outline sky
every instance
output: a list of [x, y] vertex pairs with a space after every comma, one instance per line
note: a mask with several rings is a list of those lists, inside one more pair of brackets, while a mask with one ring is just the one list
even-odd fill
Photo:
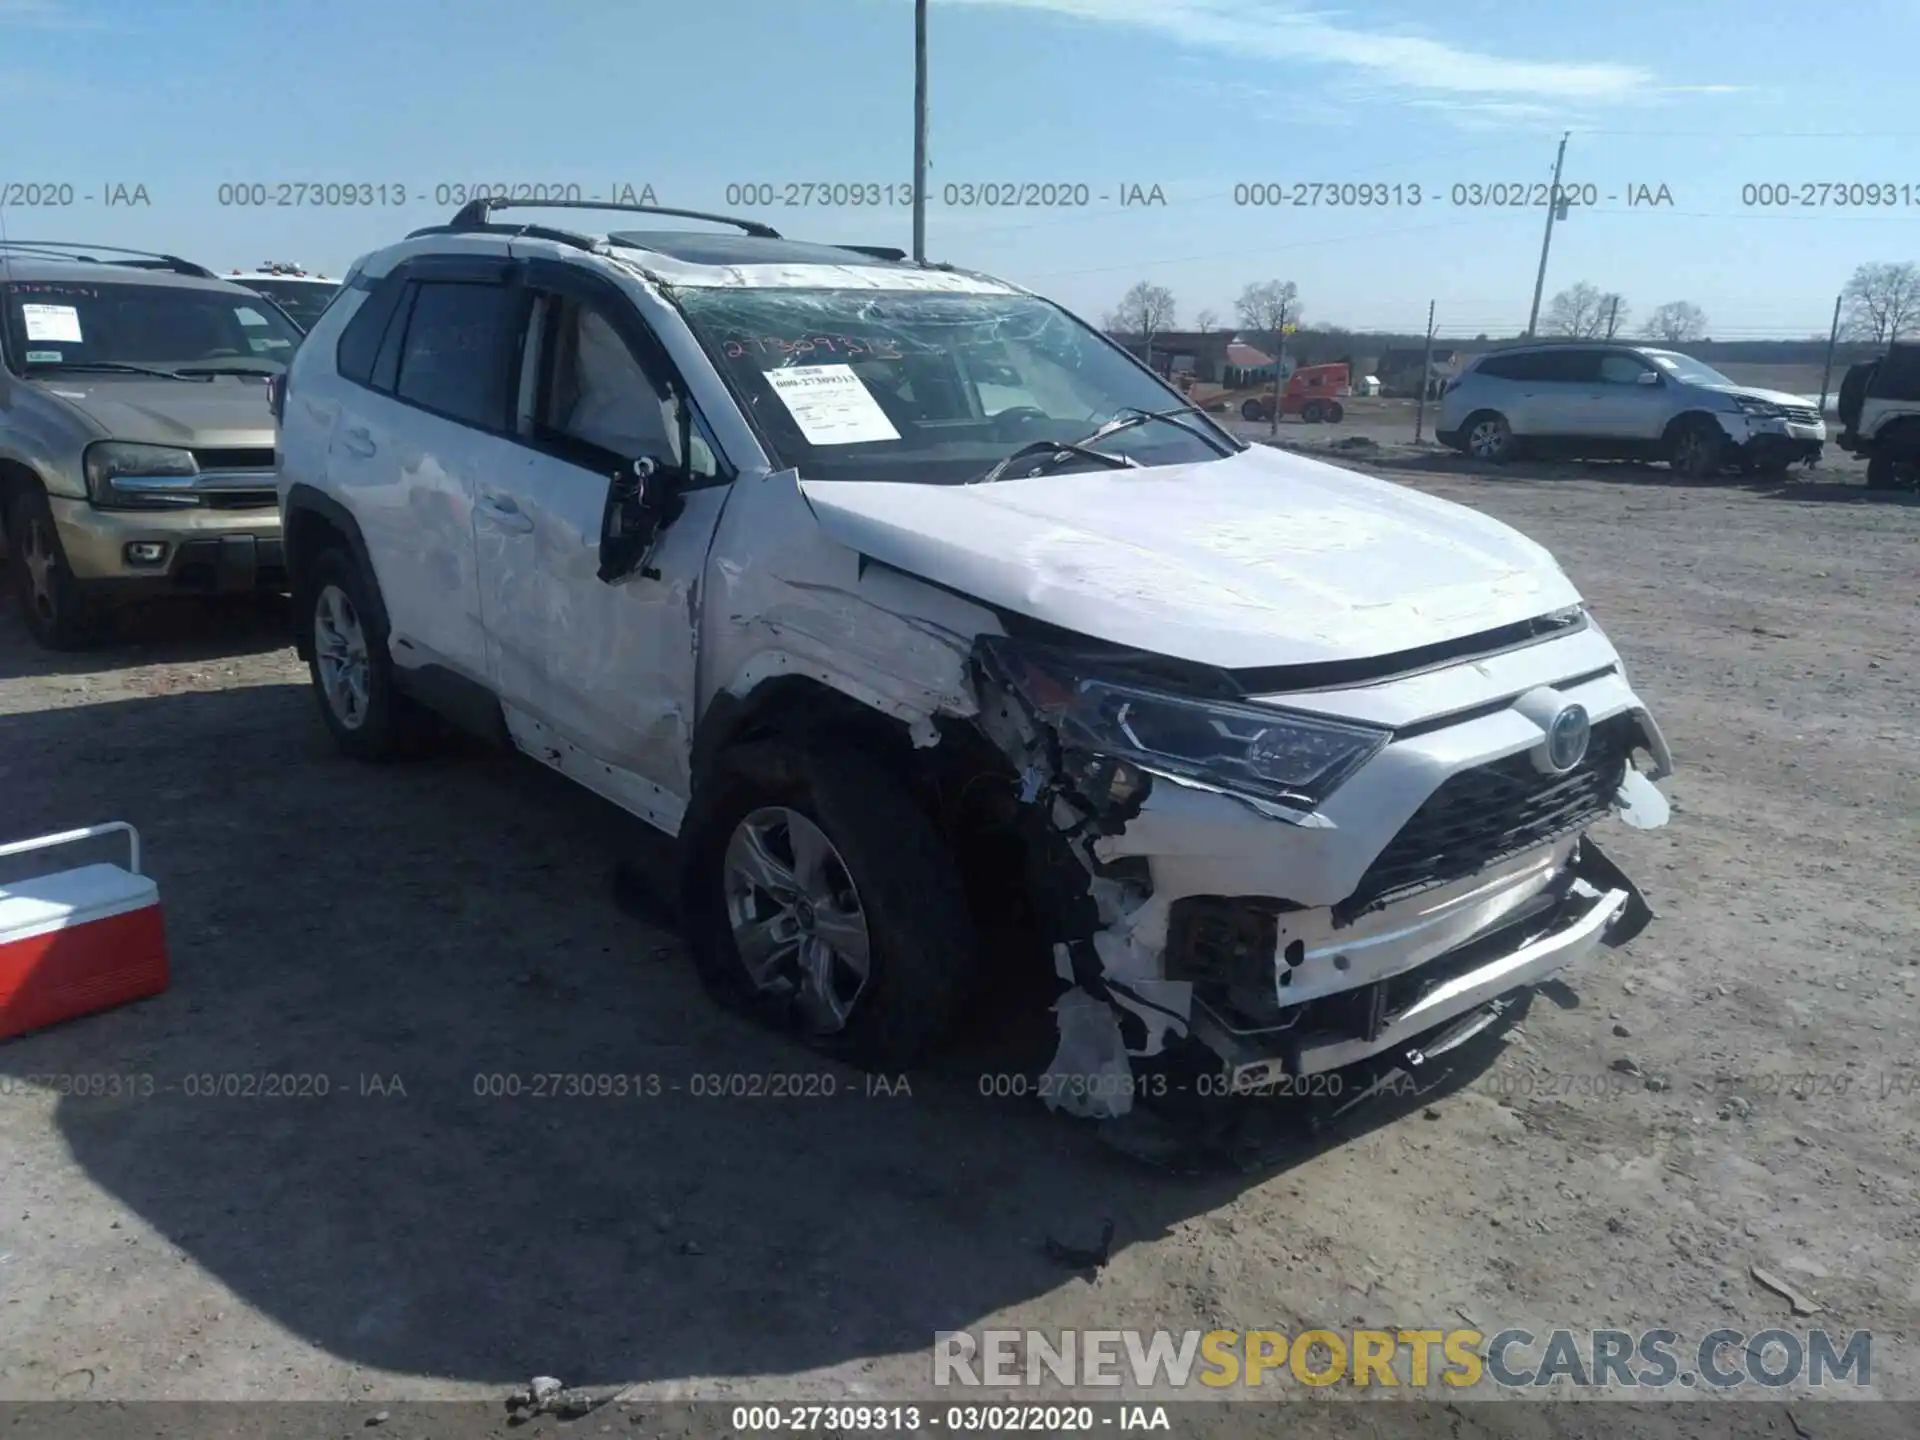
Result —
[[[1920, 14], [1912, 0], [1853, 0], [1826, 21], [1797, 0], [1612, 0], [1600, 7], [1555, 0], [1374, 0], [930, 0], [928, 255], [1034, 287], [1096, 321], [1142, 279], [1173, 292], [1179, 323], [1234, 323], [1236, 296], [1252, 281], [1293, 280], [1308, 322], [1419, 332], [1432, 302], [1440, 335], [1515, 334], [1526, 324], [1544, 228], [1543, 198], [1561, 136], [1569, 133], [1562, 182], [1579, 202], [1554, 230], [1545, 294], [1583, 280], [1625, 297], [1635, 323], [1668, 300], [1699, 304], [1715, 339], [1825, 334], [1837, 291], [1861, 262], [1920, 260], [1920, 123], [1906, 103]], [[0, 0], [0, 226], [5, 238], [85, 241], [180, 253], [219, 269], [284, 259], [338, 275], [359, 255], [451, 215], [463, 185], [539, 185], [749, 216], [794, 236], [846, 243], [911, 245], [913, 0], [539, 0], [345, 0], [300, 7], [228, 0]], [[646, 221], [579, 215], [583, 228], [635, 228]]]

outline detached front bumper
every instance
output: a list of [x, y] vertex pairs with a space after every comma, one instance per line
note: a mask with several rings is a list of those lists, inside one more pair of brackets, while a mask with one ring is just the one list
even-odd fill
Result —
[[[1576, 963], [1602, 945], [1621, 945], [1645, 928], [1652, 912], [1638, 890], [1590, 839], [1582, 838], [1541, 888], [1464, 943], [1411, 967], [1301, 1005], [1283, 1027], [1250, 1028], [1196, 999], [1190, 1018], [1192, 1034], [1222, 1059], [1227, 1092], [1253, 1092], [1290, 1077], [1335, 1071], [1382, 1054], [1418, 1051], [1421, 1041], [1441, 1034], [1454, 1044], [1474, 1031], [1474, 1018], [1495, 1019], [1491, 1003], [1542, 981]], [[1530, 889], [1531, 866], [1501, 889]], [[1403, 958], [1417, 942], [1415, 932], [1395, 935]], [[1410, 908], [1420, 902], [1417, 896], [1396, 909]]]
[[1728, 431], [1737, 458], [1763, 467], [1773, 464], [1782, 465], [1819, 459], [1828, 438], [1825, 422], [1766, 417], [1722, 416], [1722, 425]]

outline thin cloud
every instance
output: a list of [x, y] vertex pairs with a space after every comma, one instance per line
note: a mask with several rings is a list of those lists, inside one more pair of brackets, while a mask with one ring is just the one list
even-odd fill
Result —
[[96, 18], [75, 13], [60, 0], [0, 0], [0, 28], [59, 30], [95, 30], [108, 28]]
[[1564, 101], [1618, 102], [1636, 98], [1654, 87], [1657, 77], [1644, 67], [1603, 62], [1518, 60], [1467, 49], [1443, 41], [1386, 28], [1366, 28], [1346, 21], [1341, 12], [1307, 10], [1255, 0], [944, 0], [948, 4], [1040, 11], [1078, 20], [1147, 32], [1191, 46], [1261, 58], [1339, 66], [1398, 88], [1486, 96], [1522, 96]]

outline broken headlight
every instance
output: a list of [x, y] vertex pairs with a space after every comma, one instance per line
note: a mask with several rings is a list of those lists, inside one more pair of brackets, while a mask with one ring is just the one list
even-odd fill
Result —
[[1059, 739], [1070, 770], [1086, 766], [1086, 756], [1122, 762], [1304, 809], [1316, 807], [1389, 742], [1389, 730], [1252, 704], [1179, 695], [1138, 684], [1080, 674], [1069, 662], [998, 636], [982, 636], [980, 644], [1004, 679]]

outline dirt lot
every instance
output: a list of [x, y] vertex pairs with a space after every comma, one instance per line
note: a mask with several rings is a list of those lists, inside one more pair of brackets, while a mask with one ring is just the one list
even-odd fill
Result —
[[[1373, 1108], [1357, 1132], [1247, 1173], [1167, 1174], [1114, 1155], [1081, 1124], [978, 1091], [992, 1036], [892, 1095], [836, 1071], [832, 1098], [710, 1098], [726, 1077], [815, 1071], [804, 1052], [714, 1010], [672, 938], [615, 906], [608, 874], [629, 833], [617, 816], [526, 762], [472, 751], [382, 771], [336, 758], [273, 613], [156, 613], [114, 649], [49, 661], [0, 610], [0, 830], [17, 836], [115, 817], [140, 825], [165, 900], [176, 975], [167, 995], [0, 1046], [0, 1398], [304, 1398], [348, 1402], [498, 1395], [533, 1374], [663, 1394], [842, 1398], [927, 1395], [932, 1332], [959, 1327], [1592, 1327], [1871, 1329], [1875, 1393], [1920, 1398], [1915, 1035], [1920, 975], [1920, 507], [1848, 484], [1682, 487], [1654, 470], [1474, 472], [1409, 453], [1396, 478], [1488, 510], [1549, 544], [1595, 604], [1677, 752], [1673, 823], [1657, 833], [1604, 825], [1608, 849], [1641, 883], [1660, 918], [1645, 935], [1557, 984], [1442, 1097]], [[653, 1098], [488, 1098], [487, 1075], [660, 1075]], [[1043, 1242], [1092, 1243], [1113, 1219], [1112, 1263], [1092, 1276], [1061, 1269]], [[117, 1099], [28, 1086], [28, 1076], [128, 1076]], [[293, 1098], [218, 1095], [226, 1076], [300, 1076]], [[1809, 1321], [1751, 1275], [1757, 1265], [1825, 1307]]]

